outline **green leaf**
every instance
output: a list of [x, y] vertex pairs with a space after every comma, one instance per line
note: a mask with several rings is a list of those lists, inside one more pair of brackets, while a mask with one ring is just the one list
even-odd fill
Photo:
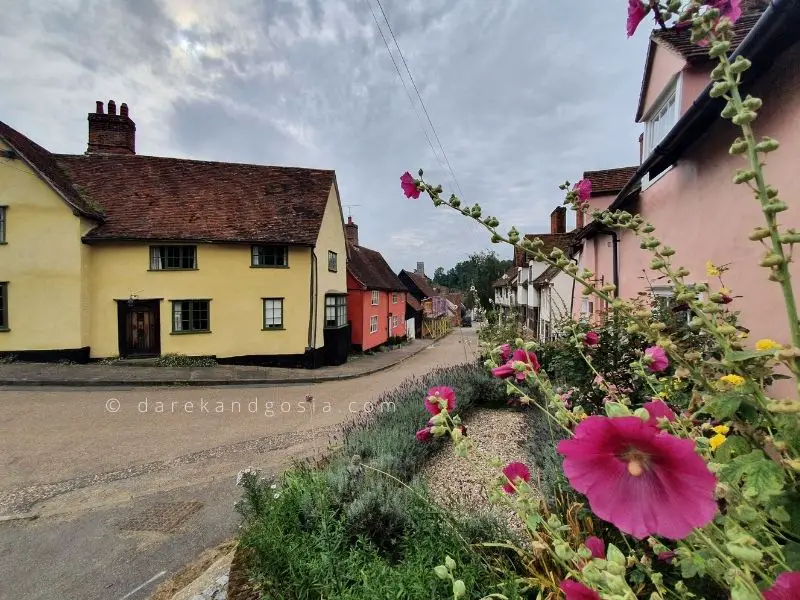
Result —
[[727, 360], [731, 362], [739, 362], [759, 357], [769, 357], [773, 355], [775, 351], [767, 351], [747, 350], [745, 351], [731, 351], [726, 357]]
[[711, 415], [718, 420], [724, 420], [729, 418], [735, 414], [744, 400], [744, 394], [733, 390], [727, 392], [721, 393], [713, 398], [702, 406], [697, 414], [707, 414]]
[[748, 454], [736, 457], [720, 469], [720, 480], [733, 485], [741, 485], [743, 493], [746, 497], [751, 498], [760, 503], [765, 503], [771, 498], [780, 494], [783, 488], [785, 475], [782, 469], [772, 461], [760, 450], [754, 450]]
[[761, 594], [752, 591], [742, 582], [740, 580], [736, 580], [731, 590], [731, 600], [761, 600]]
[[783, 548], [783, 553], [788, 567], [793, 571], [800, 570], [800, 544], [793, 542], [788, 542]]
[[743, 561], [753, 563], [759, 563], [763, 557], [763, 553], [755, 548], [740, 545], [732, 543], [727, 543], [726, 547], [730, 554], [736, 558]]
[[726, 440], [715, 452], [715, 461], [722, 463], [728, 463], [734, 458], [748, 453], [751, 449], [749, 442], [744, 438], [740, 436], [729, 436]]

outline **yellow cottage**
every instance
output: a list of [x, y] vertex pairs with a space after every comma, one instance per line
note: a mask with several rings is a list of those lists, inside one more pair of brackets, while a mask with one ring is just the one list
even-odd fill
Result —
[[350, 333], [346, 318], [346, 251], [342, 212], [334, 171], [212, 162], [135, 155], [135, 123], [130, 119], [127, 106], [109, 101], [106, 112], [101, 101], [89, 116], [89, 144], [85, 155], [53, 154], [0, 121], [0, 355], [15, 354], [22, 360], [51, 360], [65, 358], [80, 362], [106, 357], [151, 357], [166, 353], [216, 357], [219, 362], [311, 367], [346, 362]]

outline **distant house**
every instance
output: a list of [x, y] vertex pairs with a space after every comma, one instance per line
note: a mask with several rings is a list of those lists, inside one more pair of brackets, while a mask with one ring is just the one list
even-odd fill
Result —
[[407, 289], [379, 252], [360, 246], [358, 236], [358, 227], [349, 216], [345, 228], [347, 240], [347, 286], [348, 290], [347, 303], [347, 315], [352, 328], [351, 340], [353, 347], [359, 350], [368, 350], [395, 339], [406, 338], [406, 299]]
[[347, 291], [344, 226], [335, 173], [329, 170], [238, 164], [135, 155], [135, 125], [125, 105], [109, 101], [106, 109], [101, 101], [88, 116], [88, 146], [85, 155], [53, 154], [4, 123], [0, 123], [0, 287], [0, 352], [31, 360], [69, 359], [80, 362], [112, 356], [143, 357], [172, 353], [212, 356], [223, 362], [314, 367], [346, 361], [349, 335], [344, 311], [329, 318], [329, 309], [344, 305]]
[[[712, 96], [710, 73], [718, 61], [708, 58], [708, 49], [691, 43], [688, 28], [654, 29], [650, 37], [635, 120], [642, 125], [643, 133], [639, 140], [640, 164], [613, 174], [608, 171], [589, 171], [584, 176], [593, 181], [592, 208], [622, 209], [641, 216], [654, 225], [658, 239], [676, 250], [675, 263], [689, 270], [688, 282], [705, 283], [718, 290], [721, 282], [706, 273], [706, 262], [730, 266], [723, 279], [735, 298], [728, 308], [740, 312], [742, 324], [750, 330], [750, 339], [771, 338], [785, 344], [791, 340], [780, 287], [767, 281], [768, 272], [758, 265], [764, 254], [764, 246], [747, 240], [753, 228], [764, 223], [761, 208], [748, 185], [733, 185], [734, 172], [747, 164], [741, 157], [729, 154], [730, 145], [742, 131], [720, 116], [726, 100]], [[736, 24], [730, 49], [731, 60], [740, 55], [752, 61], [752, 67], [742, 75], [742, 96], [751, 95], [765, 100], [753, 125], [756, 137], [769, 136], [781, 142], [779, 151], [764, 156], [766, 182], [778, 189], [791, 210], [779, 214], [781, 230], [800, 229], [800, 215], [794, 202], [800, 182], [800, 170], [797, 165], [800, 143], [800, 2], [743, 0], [743, 15]], [[590, 222], [591, 229], [582, 235], [582, 265], [594, 270], [599, 280], [616, 284], [620, 297], [631, 298], [643, 292], [659, 297], [673, 297], [671, 282], [652, 279], [651, 255], [639, 247], [640, 241], [627, 229], [612, 230]], [[604, 309], [597, 300], [590, 310], [589, 299], [577, 299], [584, 313]], [[794, 281], [800, 280], [800, 261], [789, 263]], [[614, 185], [598, 184], [613, 176]]]
[[447, 304], [445, 299], [437, 294], [428, 278], [424, 275], [424, 263], [418, 262], [416, 271], [401, 270], [398, 276], [408, 290], [409, 296], [413, 297], [421, 306], [422, 311], [417, 311], [413, 305], [409, 304], [408, 318], [415, 317], [415, 327], [418, 337], [424, 337], [425, 333], [424, 326], [426, 320], [439, 320], [447, 317]]

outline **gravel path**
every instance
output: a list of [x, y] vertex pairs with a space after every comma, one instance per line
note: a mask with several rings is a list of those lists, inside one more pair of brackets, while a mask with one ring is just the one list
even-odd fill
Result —
[[423, 475], [426, 479], [434, 499], [443, 506], [455, 512], [473, 515], [477, 512], [499, 516], [506, 521], [512, 531], [522, 533], [524, 526], [512, 510], [490, 502], [488, 491], [494, 485], [501, 473], [499, 469], [488, 463], [487, 458], [497, 458], [504, 464], [517, 461], [529, 464], [530, 460], [526, 457], [523, 446], [526, 424], [525, 413], [507, 409], [478, 409], [466, 421], [468, 435], [476, 444], [481, 456], [474, 453], [469, 459], [455, 456], [452, 445], [448, 445], [436, 456], [431, 459], [423, 470]]

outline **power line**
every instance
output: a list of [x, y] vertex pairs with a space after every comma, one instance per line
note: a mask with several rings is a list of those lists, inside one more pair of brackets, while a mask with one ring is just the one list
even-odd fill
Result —
[[433, 145], [427, 130], [424, 126], [422, 119], [401, 73], [398, 65], [391, 51], [387, 40], [381, 28], [376, 15], [374, 11], [370, 0], [366, 0], [377, 28], [383, 40], [388, 53], [408, 98], [417, 117], [418, 122], [435, 157], [441, 168], [446, 169]]
[[380, 0], [376, 0], [396, 47], [420, 102], [420, 103], [439, 146], [448, 168], [458, 190], [460, 197], [464, 196], [449, 160], [427, 109], [425, 105], [417, 85], [411, 73], [406, 60], [401, 50]]

